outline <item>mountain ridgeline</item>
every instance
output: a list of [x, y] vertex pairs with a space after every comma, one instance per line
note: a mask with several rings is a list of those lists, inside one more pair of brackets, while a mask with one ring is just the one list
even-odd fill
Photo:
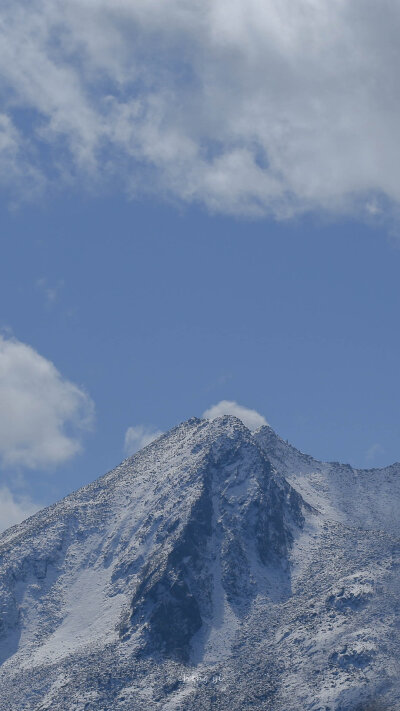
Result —
[[319, 462], [283, 441], [268, 425], [252, 434], [237, 418], [226, 416], [211, 421], [192, 419], [164, 435], [95, 482], [3, 533], [0, 539], [0, 711], [200, 711], [204, 710], [349, 711], [371, 707], [399, 710], [400, 542], [398, 523], [400, 507], [400, 464], [381, 470], [356, 471], [347, 465]]

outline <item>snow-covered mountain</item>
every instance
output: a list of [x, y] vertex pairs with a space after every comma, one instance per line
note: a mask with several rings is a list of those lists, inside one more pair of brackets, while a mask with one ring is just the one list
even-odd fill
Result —
[[400, 464], [381, 470], [358, 471], [336, 463], [321, 463], [291, 447], [266, 426], [253, 434], [235, 417], [223, 417], [212, 421], [193, 419], [170, 431], [97, 481], [2, 534], [0, 544], [0, 711], [259, 711], [342, 711], [371, 708], [400, 709], [400, 536], [397, 528], [400, 509]]

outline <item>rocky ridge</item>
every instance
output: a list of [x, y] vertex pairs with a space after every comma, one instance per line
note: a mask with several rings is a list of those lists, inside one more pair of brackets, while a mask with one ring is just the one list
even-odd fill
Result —
[[378, 700], [395, 710], [398, 696], [400, 545], [397, 524], [400, 501], [400, 466], [362, 472], [339, 464], [318, 462], [287, 444], [267, 426], [252, 434], [237, 418], [225, 417], [211, 421], [192, 419], [169, 432], [100, 479], [0, 535], [0, 711], [114, 711], [266, 709], [281, 711], [343, 711]]

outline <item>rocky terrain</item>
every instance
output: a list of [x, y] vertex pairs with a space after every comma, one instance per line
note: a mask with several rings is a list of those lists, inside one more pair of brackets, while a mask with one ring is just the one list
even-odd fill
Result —
[[291, 447], [267, 425], [253, 434], [234, 416], [209, 420], [192, 419], [170, 431], [97, 481], [0, 535], [0, 711], [264, 711], [349, 711], [367, 709], [399, 710], [400, 619], [400, 464], [380, 470], [359, 471], [337, 463], [321, 463]]

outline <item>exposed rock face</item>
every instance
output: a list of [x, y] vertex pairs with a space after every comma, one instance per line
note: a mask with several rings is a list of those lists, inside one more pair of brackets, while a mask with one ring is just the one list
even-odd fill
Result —
[[303, 510], [309, 509], [292, 487], [275, 476], [270, 465], [248, 432], [239, 421], [225, 418], [218, 424], [222, 429], [212, 442], [199, 469], [195, 473], [195, 494], [187, 517], [163, 523], [163, 536], [158, 536], [163, 545], [150, 554], [138, 577], [131, 605], [131, 613], [121, 628], [121, 638], [125, 640], [134, 632], [145, 628], [146, 652], [162, 652], [165, 656], [187, 663], [190, 659], [192, 637], [201, 629], [204, 619], [213, 619], [215, 576], [217, 568], [222, 594], [239, 615], [244, 614], [257, 593], [258, 567], [273, 565], [288, 573], [288, 557], [295, 531], [300, 530], [304, 523]]
[[400, 509], [400, 473], [396, 466], [381, 471], [357, 472], [343, 465], [320, 463], [292, 448], [267, 427], [252, 435], [236, 417], [222, 417], [212, 422], [193, 419], [171, 431], [100, 479], [0, 536], [0, 711], [112, 711], [273, 709], [289, 711], [348, 710], [379, 700], [394, 705], [398, 688], [400, 585], [400, 539], [395, 525]]

